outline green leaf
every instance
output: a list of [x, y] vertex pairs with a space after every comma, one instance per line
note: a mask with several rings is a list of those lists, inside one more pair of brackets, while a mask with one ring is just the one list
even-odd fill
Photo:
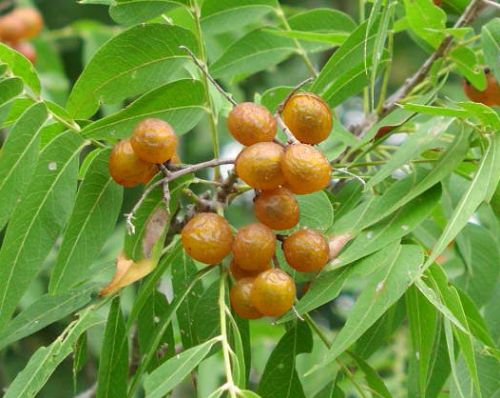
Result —
[[268, 360], [257, 391], [262, 398], [297, 398], [306, 397], [296, 369], [296, 356], [302, 353], [306, 353], [311, 352], [313, 344], [312, 335], [308, 325], [304, 322], [296, 322], [281, 339]]
[[146, 394], [146, 398], [162, 398], [167, 394], [177, 385], [182, 382], [185, 378], [207, 355], [215, 344], [220, 341], [220, 337], [216, 337], [206, 342], [184, 351], [167, 361], [146, 377], [144, 383]]
[[104, 243], [113, 231], [121, 208], [123, 189], [113, 181], [109, 173], [108, 161], [111, 150], [106, 149], [101, 151], [92, 161], [86, 174], [79, 188], [74, 208], [63, 238], [56, 263], [51, 275], [49, 290], [51, 294], [64, 292], [90, 276], [89, 273], [90, 267], [101, 250]]
[[392, 214], [386, 219], [376, 224], [366, 231], [356, 237], [356, 238], [332, 263], [335, 268], [347, 265], [363, 257], [383, 248], [392, 242], [399, 240], [410, 233], [422, 222], [429, 217], [441, 198], [441, 186], [438, 184], [411, 201]]
[[41, 86], [33, 64], [23, 56], [3, 43], [0, 43], [0, 63], [4, 63], [8, 65], [8, 67], [14, 76], [21, 78], [25, 85], [29, 87], [33, 93], [40, 94]]
[[47, 110], [43, 104], [37, 104], [32, 106], [25, 112], [11, 129], [4, 144], [0, 153], [0, 196], [2, 199], [0, 202], [0, 230], [3, 229], [16, 205], [18, 200], [24, 193], [30, 178], [34, 172], [39, 150], [40, 132], [43, 124], [47, 118]]
[[120, 307], [120, 300], [117, 296], [113, 301], [110, 308], [106, 324], [99, 362], [99, 368], [97, 382], [96, 398], [102, 398], [125, 397], [127, 393], [128, 365], [128, 349], [127, 338], [124, 319]]
[[458, 104], [468, 112], [469, 116], [477, 120], [486, 127], [494, 131], [500, 130], [500, 118], [496, 112], [490, 107], [480, 103], [472, 102], [459, 102]]
[[19, 78], [16, 77], [0, 80], [0, 105], [2, 105], [9, 101], [20, 94], [23, 89], [23, 81]]
[[391, 159], [380, 168], [367, 183], [366, 190], [372, 189], [376, 185], [383, 181], [390, 176], [393, 171], [419, 156], [419, 154], [437, 146], [442, 146], [444, 142], [442, 136], [450, 127], [453, 123], [453, 119], [438, 118], [434, 118], [430, 121], [417, 126], [417, 131], [409, 136], [407, 140], [392, 154]]
[[445, 249], [449, 243], [453, 240], [467, 223], [470, 217], [484, 200], [488, 199], [488, 195], [493, 193], [497, 186], [500, 178], [500, 134], [490, 138], [490, 143], [472, 181], [453, 212], [441, 236], [434, 246], [430, 255], [424, 265], [424, 269], [429, 267], [435, 260]]
[[89, 125], [82, 130], [82, 134], [87, 137], [112, 140], [128, 137], [137, 123], [145, 118], [158, 118], [168, 121], [173, 127], [177, 134], [184, 134], [196, 125], [203, 115], [205, 99], [203, 85], [198, 80], [185, 79], [170, 83], [149, 92], [139, 98], [124, 109], [112, 115], [103, 118]]
[[300, 221], [298, 225], [315, 229], [322, 231], [327, 231], [333, 223], [334, 219], [334, 212], [332, 204], [326, 193], [322, 191], [307, 195], [300, 195], [296, 196], [297, 201], [300, 209]]
[[180, 27], [161, 24], [147, 24], [134, 27], [116, 36], [99, 49], [82, 73], [74, 86], [67, 103], [67, 111], [72, 118], [88, 118], [96, 112], [100, 103], [112, 104], [117, 103], [125, 98], [140, 94], [157, 87], [171, 80], [172, 74], [180, 68], [188, 58], [187, 53], [178, 46], [186, 46], [196, 53], [197, 49], [196, 41], [192, 33]]
[[469, 113], [463, 109], [451, 108], [440, 106], [435, 106], [418, 104], [410, 103], [406, 103], [401, 105], [403, 109], [424, 114], [428, 114], [433, 116], [452, 117], [456, 117], [464, 119], [468, 117]]
[[322, 366], [329, 364], [345, 351], [379, 318], [403, 295], [415, 279], [424, 260], [423, 250], [419, 246], [409, 245], [401, 245], [390, 256], [371, 276], [367, 285], [362, 291], [348, 317], [346, 323], [334, 340], [330, 349], [323, 362]]
[[272, 11], [277, 4], [276, 0], [204, 0], [201, 11], [201, 23], [203, 31], [211, 34], [240, 29], [249, 24], [264, 18], [266, 14]]
[[72, 352], [74, 345], [80, 336], [87, 330], [93, 327], [104, 323], [104, 320], [96, 313], [92, 307], [90, 307], [81, 313], [79, 319], [70, 324], [63, 334], [60, 335], [50, 346], [39, 348], [33, 355], [24, 369], [18, 374], [5, 393], [4, 398], [35, 398], [60, 363]]
[[15, 209], [5, 235], [4, 241], [0, 253], [0, 329], [4, 326], [14, 311], [17, 304], [36, 275], [51, 249], [68, 218], [73, 207], [76, 190], [79, 157], [81, 149], [87, 144], [77, 135], [72, 131], [59, 136], [48, 144], [41, 153], [36, 169], [29, 184], [30, 188]]
[[117, 22], [126, 25], [133, 25], [150, 20], [163, 14], [176, 7], [180, 6], [181, 1], [169, 0], [119, 0], [112, 2], [109, 10], [110, 16]]
[[0, 349], [4, 348], [12, 343], [32, 334], [57, 321], [75, 312], [89, 302], [91, 298], [92, 288], [86, 287], [82, 289], [73, 290], [63, 294], [54, 296], [46, 294], [39, 298], [8, 323], [6, 327], [0, 335]]
[[239, 74], [252, 74], [264, 70], [281, 62], [290, 56], [295, 50], [293, 40], [288, 38], [277, 36], [267, 29], [262, 29], [250, 32], [229, 46], [223, 54], [211, 65], [210, 70], [211, 74], [216, 78], [225, 77], [232, 77]]
[[500, 66], [498, 62], [500, 55], [500, 18], [495, 18], [490, 21], [482, 27], [481, 34], [481, 42], [484, 54], [484, 58], [487, 64], [494, 73], [497, 81], [500, 81]]
[[200, 344], [220, 334], [219, 308], [218, 304], [219, 296], [219, 282], [217, 279], [207, 287], [199, 298], [197, 298], [196, 303], [193, 307], [192, 323], [191, 327], [194, 334], [194, 345]]
[[364, 374], [368, 385], [372, 391], [381, 397], [387, 398], [391, 398], [392, 396], [381, 378], [373, 368], [365, 361], [360, 357], [353, 353], [350, 353], [350, 355], [354, 360], [357, 365], [361, 370]]
[[477, 89], [481, 91], [485, 90], [487, 85], [486, 78], [482, 67], [479, 66], [480, 64], [478, 57], [474, 51], [467, 47], [458, 47], [450, 52], [450, 56], [457, 66], [458, 70], [462, 76], [470, 82]]
[[446, 13], [440, 8], [435, 6], [432, 0], [404, 0], [405, 9], [408, 22], [410, 27], [414, 33], [435, 48], [437, 48], [445, 37], [443, 30], [446, 26]]

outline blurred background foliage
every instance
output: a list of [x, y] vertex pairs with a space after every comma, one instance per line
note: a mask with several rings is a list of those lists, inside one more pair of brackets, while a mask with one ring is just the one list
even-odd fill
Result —
[[[37, 69], [41, 78], [45, 97], [64, 106], [70, 89], [91, 57], [102, 44], [122, 29], [110, 19], [107, 6], [80, 4], [72, 0], [18, 0], [16, 5], [34, 5], [42, 12], [46, 25], [44, 32], [34, 41], [38, 54]], [[92, 329], [80, 343], [87, 360], [75, 383], [72, 376], [74, 371], [72, 357], [66, 360], [39, 394], [40, 398], [65, 398], [86, 390], [93, 385], [97, 371], [99, 353], [103, 335], [103, 327]], [[308, 74], [306, 68], [298, 56], [294, 56], [277, 66], [240, 81], [221, 81], [238, 101], [250, 100], [275, 86], [292, 86]], [[63, 330], [67, 323], [68, 318], [47, 327], [37, 333], [19, 341], [0, 353], [0, 387], [5, 387], [25, 365], [35, 350], [41, 346], [50, 344]], [[371, 360], [372, 366], [378, 370], [395, 396], [404, 396], [408, 336], [401, 329], [384, 343], [385, 348], [378, 351]], [[406, 34], [397, 34], [395, 38], [395, 58], [390, 79], [389, 92], [393, 91], [418, 68], [428, 53]], [[283, 327], [275, 327], [266, 320], [251, 322], [253, 366], [253, 380], [257, 380], [262, 373], [267, 359], [273, 347], [284, 332]], [[180, 156], [184, 163], [192, 163], [212, 158], [210, 137], [206, 123], [199, 123], [197, 128], [182, 137]], [[361, 286], [347, 286], [337, 299], [316, 311], [318, 321], [328, 326], [334, 334], [342, 324]], [[358, 19], [358, 3], [353, 0], [281, 0], [283, 7], [289, 15], [308, 9], [329, 7], [341, 10]], [[196, 383], [199, 387], [198, 397], [205, 397], [223, 381], [223, 370], [220, 362], [215, 356], [201, 363]], [[115, 257], [123, 243], [124, 229], [122, 224], [106, 244], [99, 262], [102, 267], [101, 281], [108, 280], [113, 271]], [[213, 62], [227, 45], [254, 28], [250, 25], [237, 30], [207, 38], [208, 56]], [[335, 110], [345, 126], [356, 123], [362, 116], [362, 97], [353, 97]], [[253, 218], [249, 197], [242, 197], [227, 213], [235, 227], [246, 223]], [[42, 272], [41, 277], [35, 280], [19, 307], [25, 308], [44, 292], [49, 275]], [[225, 129], [224, 122], [219, 125], [223, 157], [233, 155], [240, 151]], [[452, 75], [444, 90], [444, 94], [457, 100], [465, 99], [461, 89], [461, 78]], [[315, 344], [313, 354], [298, 357], [299, 371], [308, 369], [318, 361], [321, 344]], [[388, 327], [397, 327], [403, 321], [401, 300], [381, 321], [391, 318]], [[141, 193], [139, 189], [126, 191], [122, 212], [126, 214]], [[179, 25], [192, 23], [180, 7], [166, 14]], [[462, 261], [451, 248], [443, 259], [458, 270], [462, 268]], [[128, 287], [123, 293], [122, 306], [125, 311], [131, 306], [135, 287]], [[174, 397], [193, 397], [193, 391], [189, 381], [176, 391]], [[318, 65], [322, 65], [332, 53], [328, 51], [311, 55]], [[122, 106], [102, 106], [97, 118], [114, 112]], [[306, 382], [305, 388], [321, 384], [332, 375], [326, 371], [313, 377], [322, 377], [322, 383]], [[422, 237], [436, 226], [432, 222], [419, 228]], [[2, 0], [0, 4], [2, 13], [8, 12], [12, 1]], [[475, 23], [479, 27], [490, 17], [492, 12], [483, 14]], [[50, 255], [44, 268], [49, 270], [55, 258]], [[461, 235], [474, 234], [475, 227], [471, 225]], [[165, 277], [164, 293], [171, 294], [171, 289]], [[462, 183], [456, 180], [456, 184], [450, 184], [451, 194]], [[457, 16], [451, 13], [448, 20], [452, 23]], [[497, 287], [496, 295], [500, 300], [500, 292]], [[489, 218], [485, 212], [484, 221]]]

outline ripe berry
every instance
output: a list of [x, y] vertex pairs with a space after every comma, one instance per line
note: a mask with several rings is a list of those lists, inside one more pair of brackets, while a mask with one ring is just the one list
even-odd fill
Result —
[[286, 185], [293, 193], [300, 194], [306, 194], [318, 191], [328, 186], [330, 181], [331, 167], [328, 161], [322, 153], [310, 145], [302, 144], [295, 144], [288, 147], [285, 153], [282, 164], [282, 170], [286, 180]]
[[286, 273], [279, 269], [273, 269], [263, 272], [255, 279], [251, 293], [251, 301], [254, 307], [262, 314], [266, 316], [281, 316], [292, 308], [296, 293], [296, 288], [293, 279]]
[[298, 223], [300, 210], [297, 201], [287, 188], [278, 188], [270, 191], [263, 191], [259, 193], [254, 202], [254, 208], [257, 219], [262, 223], [272, 229], [279, 230], [289, 229], [293, 227]]
[[442, 0], [433, 0], [434, 4], [437, 6], [441, 6], [442, 2]]
[[0, 40], [10, 43], [16, 43], [25, 37], [25, 26], [20, 18], [12, 13], [4, 16], [0, 18]]
[[254, 277], [258, 276], [259, 273], [266, 270], [271, 269], [271, 265], [269, 262], [268, 264], [265, 268], [256, 270], [257, 271], [249, 271], [241, 268], [233, 259], [230, 264], [230, 271], [235, 280], [239, 280], [243, 278]]
[[11, 47], [20, 53], [25, 57], [33, 64], [35, 64], [37, 56], [36, 51], [34, 47], [31, 43], [27, 42], [20, 42], [14, 45]]
[[250, 271], [261, 271], [267, 268], [275, 253], [276, 242], [276, 238], [272, 230], [263, 224], [256, 223], [245, 226], [239, 229], [235, 237], [232, 250], [233, 252], [234, 260], [242, 269]]
[[484, 71], [487, 81], [487, 86], [484, 91], [480, 91], [475, 88], [471, 83], [466, 80], [464, 82], [464, 89], [465, 93], [469, 99], [475, 102], [482, 103], [488, 106], [500, 105], [500, 87], [493, 73], [491, 73], [490, 69], [487, 67]]
[[272, 114], [263, 106], [249, 102], [237, 104], [228, 115], [227, 125], [230, 132], [237, 141], [247, 146], [260, 142], [272, 141], [276, 135], [277, 129], [276, 121]]
[[253, 287], [254, 282], [254, 278], [244, 278], [237, 281], [233, 286], [230, 291], [230, 299], [231, 305], [233, 309], [241, 318], [246, 319], [257, 319], [262, 317], [262, 315], [253, 305], [251, 301], [251, 294]]
[[302, 229], [293, 233], [286, 238], [283, 245], [283, 250], [287, 263], [293, 268], [300, 272], [310, 272], [317, 271], [323, 268], [328, 261], [329, 257], [329, 247], [327, 241], [319, 232], [309, 229]]
[[225, 218], [213, 213], [199, 213], [192, 218], [183, 228], [181, 235], [183, 247], [189, 256], [200, 262], [211, 265], [219, 263], [230, 253], [233, 241], [233, 236], [231, 228]]
[[135, 128], [131, 139], [131, 143], [136, 153], [143, 160], [152, 163], [163, 163], [170, 159], [174, 156], [178, 140], [172, 127], [168, 123], [159, 119], [150, 118], [141, 121]]
[[284, 149], [281, 145], [271, 142], [262, 142], [250, 146], [242, 150], [235, 162], [236, 170], [237, 175], [245, 182], [252, 187], [257, 189], [268, 190], [276, 188], [285, 183], [285, 181], [281, 167], [281, 163], [284, 155]]
[[18, 8], [13, 11], [12, 14], [19, 19], [22, 23], [24, 31], [22, 38], [27, 39], [35, 37], [39, 34], [43, 27], [43, 19], [39, 11], [33, 8], [25, 7], [23, 8]]
[[286, 103], [283, 112], [283, 120], [292, 133], [300, 142], [310, 144], [317, 144], [325, 140], [330, 133], [333, 124], [331, 111], [327, 103], [320, 97], [312, 93], [299, 93], [292, 96]]
[[137, 156], [132, 147], [129, 140], [124, 140], [117, 143], [112, 150], [109, 161], [109, 168], [111, 176], [117, 183], [126, 187], [132, 187], [139, 184], [149, 182], [151, 179], [158, 171], [156, 165], [143, 161]]

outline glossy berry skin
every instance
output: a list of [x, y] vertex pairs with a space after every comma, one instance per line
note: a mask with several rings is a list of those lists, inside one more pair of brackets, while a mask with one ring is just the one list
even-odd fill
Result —
[[156, 165], [145, 162], [137, 156], [132, 147], [129, 140], [122, 140], [115, 145], [110, 155], [109, 164], [110, 173], [115, 182], [126, 187], [132, 187], [142, 183], [146, 183], [150, 181], [152, 177], [158, 172]]
[[234, 261], [243, 269], [249, 271], [262, 271], [268, 267], [275, 253], [276, 242], [276, 238], [272, 230], [263, 224], [256, 223], [245, 226], [239, 229], [235, 237], [232, 249]]
[[322, 153], [310, 145], [302, 144], [295, 144], [288, 147], [286, 151], [281, 166], [286, 182], [286, 187], [296, 194], [309, 194], [323, 189], [329, 185], [331, 172], [332, 170], [328, 161]]
[[24, 38], [25, 38], [25, 26], [20, 18], [14, 15], [14, 13], [10, 13], [0, 18], [0, 40], [4, 42], [11, 43], [16, 43]]
[[27, 42], [20, 42], [16, 44], [11, 47], [20, 53], [29, 60], [32, 64], [36, 64], [37, 55], [36, 51], [34, 47], [31, 43]]
[[233, 240], [233, 236], [231, 228], [226, 219], [214, 213], [199, 213], [192, 218], [184, 227], [181, 233], [182, 242], [184, 249], [189, 256], [198, 261], [207, 264], [212, 265], [220, 263], [231, 251]]
[[284, 184], [285, 180], [281, 167], [281, 163], [284, 156], [285, 150], [281, 145], [271, 142], [262, 142], [250, 146], [242, 150], [235, 161], [236, 172], [240, 179], [241, 179], [250, 186], [256, 189], [267, 190], [274, 189]]
[[329, 246], [322, 234], [314, 230], [305, 228], [297, 231], [288, 236], [285, 240], [283, 245], [283, 249], [286, 261], [293, 268], [300, 272], [312, 272], [321, 270], [329, 260]]
[[264, 268], [253, 271], [249, 271], [241, 268], [233, 259], [230, 264], [230, 270], [231, 274], [235, 280], [239, 280], [243, 278], [256, 277], [261, 272], [272, 268], [270, 263], [265, 267]]
[[282, 115], [285, 123], [292, 133], [300, 142], [308, 144], [317, 144], [325, 140], [329, 135], [331, 131], [333, 123], [331, 110], [326, 102], [318, 96], [312, 93], [299, 93], [292, 96], [285, 105]]
[[487, 81], [487, 86], [484, 91], [480, 91], [475, 88], [470, 82], [464, 80], [464, 91], [468, 98], [472, 101], [476, 102], [481, 103], [488, 106], [500, 105], [500, 87], [493, 73], [489, 69], [485, 69], [485, 73]]
[[23, 39], [29, 39], [37, 36], [41, 31], [43, 27], [43, 19], [39, 11], [33, 8], [28, 7], [18, 8], [11, 13], [16, 17], [22, 22], [23, 26]]
[[253, 288], [254, 282], [254, 278], [242, 278], [235, 283], [232, 287], [230, 291], [230, 299], [231, 305], [235, 313], [239, 316], [244, 319], [257, 319], [262, 317], [262, 315], [253, 305], [251, 301], [251, 293]]
[[300, 209], [297, 201], [291, 192], [285, 188], [279, 188], [269, 191], [264, 191], [260, 192], [254, 201], [254, 209], [257, 219], [263, 224], [274, 230], [283, 230], [292, 228], [299, 222]]
[[263, 315], [277, 317], [283, 315], [292, 308], [296, 294], [296, 288], [293, 279], [286, 273], [278, 268], [262, 272], [254, 281], [253, 288], [251, 294], [251, 301], [254, 307]]
[[159, 164], [171, 159], [175, 155], [178, 139], [172, 127], [168, 123], [159, 119], [150, 118], [141, 121], [135, 128], [132, 135], [131, 142], [132, 146], [139, 157], [143, 160], [151, 163], [155, 163]]
[[249, 102], [245, 102], [237, 105], [232, 109], [228, 116], [227, 125], [230, 132], [235, 139], [242, 144], [248, 146], [260, 142], [272, 141], [276, 135], [277, 131], [277, 124], [275, 119], [268, 109], [261, 105]]

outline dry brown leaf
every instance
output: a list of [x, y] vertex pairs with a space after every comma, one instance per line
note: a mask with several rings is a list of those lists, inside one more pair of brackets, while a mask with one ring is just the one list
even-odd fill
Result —
[[163, 207], [159, 207], [150, 216], [147, 221], [142, 243], [143, 252], [145, 258], [151, 258], [152, 254], [153, 248], [157, 241], [161, 238], [166, 226], [169, 219], [169, 215], [167, 211]]
[[135, 262], [133, 260], [129, 259], [122, 253], [120, 253], [117, 258], [115, 275], [109, 284], [101, 290], [99, 294], [102, 296], [110, 295], [140, 279], [141, 279], [147, 275], [155, 268], [156, 264], [152, 259], [145, 259]]

